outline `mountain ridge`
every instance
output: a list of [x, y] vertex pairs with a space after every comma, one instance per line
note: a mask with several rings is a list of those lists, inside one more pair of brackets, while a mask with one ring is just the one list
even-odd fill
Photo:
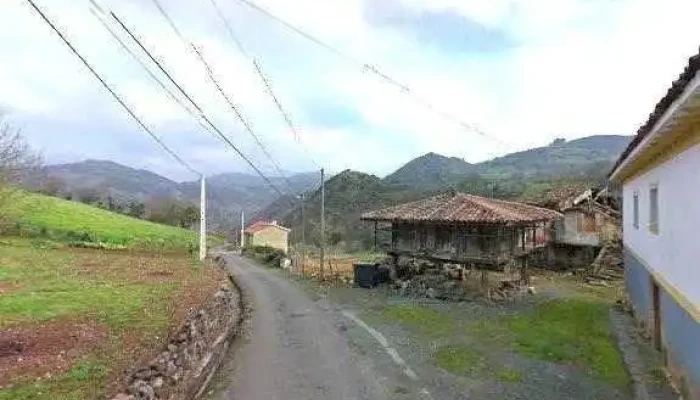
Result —
[[[326, 179], [326, 196], [329, 219], [329, 229], [358, 242], [364, 240], [361, 235], [347, 235], [353, 229], [363, 230], [358, 223], [360, 211], [390, 205], [428, 195], [450, 188], [483, 195], [511, 197], [528, 190], [529, 182], [533, 179], [555, 180], [559, 177], [579, 177], [594, 180], [602, 179], [609, 168], [630, 140], [630, 136], [598, 135], [567, 141], [559, 138], [548, 145], [509, 154], [476, 164], [471, 164], [457, 157], [448, 157], [432, 152], [416, 157], [383, 178], [357, 171], [345, 170]], [[320, 179], [317, 172], [304, 172], [282, 177], [269, 177], [273, 184], [286, 194], [282, 198], [260, 177], [240, 172], [229, 172], [208, 177], [209, 197], [209, 214], [218, 226], [234, 231], [239, 229], [240, 212], [245, 212], [248, 220], [256, 218], [270, 218], [284, 221], [294, 228], [300, 223], [298, 195], [305, 192], [309, 215], [318, 213]], [[127, 199], [134, 198], [144, 202], [159, 196], [171, 197], [195, 204], [199, 203], [199, 181], [177, 182], [147, 170], [133, 168], [105, 160], [86, 160], [78, 163], [60, 164], [46, 167], [47, 174], [64, 181], [67, 192], [83, 188], [98, 189], [101, 194]], [[540, 181], [536, 187], [548, 187]]]

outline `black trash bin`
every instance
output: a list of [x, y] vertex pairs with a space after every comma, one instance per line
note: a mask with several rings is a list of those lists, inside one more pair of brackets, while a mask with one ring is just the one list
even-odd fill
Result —
[[374, 263], [355, 263], [353, 267], [354, 269], [354, 281], [357, 286], [364, 288], [372, 288], [377, 285], [378, 264]]

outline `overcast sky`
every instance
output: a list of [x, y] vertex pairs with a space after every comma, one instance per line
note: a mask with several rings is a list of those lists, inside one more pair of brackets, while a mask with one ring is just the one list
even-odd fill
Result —
[[[241, 108], [285, 171], [306, 171], [315, 168], [310, 158], [334, 172], [347, 168], [385, 175], [415, 156], [431, 151], [476, 162], [524, 148], [545, 145], [558, 136], [569, 139], [596, 134], [633, 134], [700, 46], [700, 1], [686, 0], [254, 0], [258, 4], [348, 54], [372, 64], [440, 108], [481, 129], [488, 139], [440, 116], [391, 85], [287, 29], [270, 18], [234, 0], [216, 0], [249, 53], [256, 57], [302, 135], [297, 143], [249, 62], [235, 47], [209, 0], [160, 0], [186, 38], [200, 47], [226, 91]], [[0, 108], [9, 120], [24, 131], [33, 146], [42, 151], [48, 163], [78, 161], [88, 158], [108, 159], [182, 180], [193, 178], [153, 142], [96, 81], [24, 0], [0, 1]], [[169, 99], [93, 17], [88, 0], [36, 0], [67, 36], [145, 122], [189, 163], [207, 173], [250, 170], [244, 163]], [[272, 166], [208, 80], [204, 68], [182, 44], [150, 0], [103, 0], [98, 3], [115, 13], [137, 33], [216, 123], [266, 172], [273, 173]]]

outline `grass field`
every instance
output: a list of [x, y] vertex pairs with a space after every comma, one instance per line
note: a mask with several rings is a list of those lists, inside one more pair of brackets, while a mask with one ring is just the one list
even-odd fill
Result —
[[198, 245], [197, 233], [183, 229], [149, 222], [114, 213], [80, 203], [57, 198], [17, 191], [7, 210], [2, 210], [14, 220], [10, 228], [11, 233], [27, 237], [42, 237], [66, 243], [102, 243], [107, 246], [150, 249], [196, 249]]
[[46, 240], [15, 238], [0, 238], [0, 388], [0, 400], [102, 398], [111, 390], [110, 384], [122, 377], [123, 369], [140, 358], [149, 356], [165, 341], [169, 331], [179, 325], [189, 308], [203, 303], [227, 279], [221, 270], [208, 264], [201, 264], [182, 251], [117, 251], [69, 248]]
[[0, 400], [105, 398], [114, 392], [117, 383], [124, 378], [124, 369], [136, 363], [150, 359], [165, 342], [170, 332], [181, 324], [190, 308], [199, 308], [227, 279], [224, 272], [207, 262], [202, 263], [194, 258], [198, 242], [196, 233], [183, 229], [147, 222], [75, 202], [18, 191], [9, 207], [3, 210], [5, 233], [14, 236], [0, 236]]
[[522, 378], [519, 371], [504, 369], [494, 355], [505, 352], [516, 353], [529, 358], [574, 365], [589, 371], [598, 378], [606, 382], [623, 387], [630, 382], [620, 354], [612, 337], [608, 313], [608, 303], [582, 298], [570, 298], [550, 300], [519, 312], [499, 315], [472, 315], [467, 322], [458, 315], [415, 304], [405, 305], [390, 305], [382, 309], [379, 315], [383, 321], [395, 321], [430, 340], [453, 338], [455, 343], [439, 348], [434, 355], [434, 363], [439, 367], [457, 374], [472, 376], [494, 376], [503, 381], [516, 381]]

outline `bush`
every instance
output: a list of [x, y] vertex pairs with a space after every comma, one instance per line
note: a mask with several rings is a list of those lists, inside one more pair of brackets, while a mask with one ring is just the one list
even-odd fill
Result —
[[274, 248], [270, 246], [248, 246], [243, 249], [242, 253], [247, 256], [251, 257], [268, 265], [272, 266], [279, 267], [281, 259], [286, 258], [286, 253], [279, 249]]

